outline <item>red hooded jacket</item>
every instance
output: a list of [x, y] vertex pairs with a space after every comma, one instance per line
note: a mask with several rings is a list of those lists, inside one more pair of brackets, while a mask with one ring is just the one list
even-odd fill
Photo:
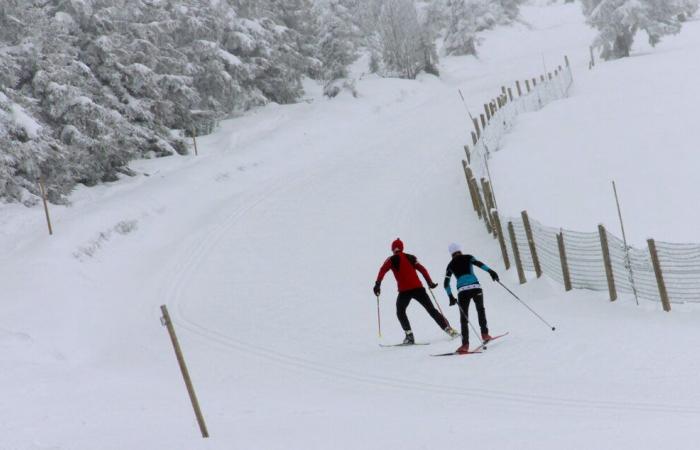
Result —
[[418, 276], [417, 271], [421, 273], [429, 284], [434, 284], [426, 268], [420, 264], [415, 256], [401, 252], [398, 252], [386, 260], [380, 269], [376, 281], [380, 284], [384, 277], [390, 269], [393, 273], [397, 282], [399, 292], [403, 292], [423, 287], [423, 286]]

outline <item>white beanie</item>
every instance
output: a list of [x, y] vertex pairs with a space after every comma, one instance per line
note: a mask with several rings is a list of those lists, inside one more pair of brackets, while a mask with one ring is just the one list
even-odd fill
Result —
[[451, 243], [448, 248], [449, 252], [451, 255], [457, 252], [461, 252], [462, 251], [460, 245], [456, 243]]

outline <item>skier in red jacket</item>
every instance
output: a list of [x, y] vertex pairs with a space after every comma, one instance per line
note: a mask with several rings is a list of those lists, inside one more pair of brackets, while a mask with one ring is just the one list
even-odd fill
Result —
[[414, 344], [415, 342], [412, 330], [406, 312], [407, 307], [412, 299], [416, 299], [426, 310], [435, 321], [446, 333], [452, 337], [459, 336], [458, 332], [451, 327], [446, 319], [432, 304], [429, 297], [418, 276], [417, 271], [421, 273], [431, 289], [438, 286], [431, 278], [427, 270], [418, 262], [416, 257], [403, 252], [404, 246], [402, 241], [398, 238], [390, 245], [393, 255], [386, 260], [379, 271], [374, 288], [375, 295], [379, 296], [381, 283], [388, 270], [392, 271], [396, 279], [399, 291], [396, 304], [398, 320], [406, 334], [403, 344]]

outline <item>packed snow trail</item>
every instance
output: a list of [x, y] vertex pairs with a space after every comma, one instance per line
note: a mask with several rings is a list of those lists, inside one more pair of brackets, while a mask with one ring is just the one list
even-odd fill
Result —
[[[79, 192], [73, 208], [57, 208], [57, 236], [32, 241], [28, 233], [1, 245], [23, 259], [14, 265], [2, 262], [8, 297], [23, 300], [7, 310], [2, 326], [30, 330], [46, 352], [15, 337], [7, 351], [18, 356], [25, 347], [42, 354], [23, 364], [19, 356], [1, 378], [10, 410], [0, 414], [2, 444], [9, 448], [122, 449], [126, 448], [209, 449], [435, 448], [471, 444], [484, 448], [692, 448], [700, 415], [700, 390], [694, 382], [700, 363], [684, 357], [686, 349], [698, 347], [697, 312], [667, 315], [623, 301], [611, 305], [602, 295], [580, 292], [564, 294], [561, 287], [544, 279], [519, 287], [513, 274], [503, 270], [497, 248], [469, 207], [460, 161], [469, 130], [457, 92], [460, 87], [474, 110], [506, 81], [539, 71], [543, 55], [552, 61], [567, 53], [577, 67], [584, 66], [590, 36], [575, 5], [524, 9], [532, 27], [500, 30], [488, 34], [481, 58], [445, 59], [441, 79], [425, 76], [414, 82], [367, 77], [357, 85], [362, 97], [287, 106], [269, 106], [245, 117], [223, 123], [221, 131], [200, 141], [201, 157], [135, 163], [137, 169], [151, 174], [107, 188]], [[414, 301], [408, 312], [416, 338], [432, 345], [395, 349], [379, 349], [376, 334], [376, 301], [371, 289], [379, 267], [397, 235], [439, 281], [449, 258], [447, 243], [455, 241], [499, 272], [503, 281], [558, 328], [554, 334], [486, 276], [481, 275], [491, 333], [510, 331], [509, 339], [483, 353], [463, 358], [431, 358], [428, 354], [457, 348]], [[165, 331], [157, 325], [161, 303], [169, 304], [212, 438], [201, 441]], [[393, 280], [385, 278], [381, 299], [384, 342], [399, 341], [403, 336], [394, 313]], [[440, 288], [435, 292], [453, 326], [459, 319]], [[138, 223], [130, 233], [107, 232], [124, 219]], [[33, 231], [42, 224], [38, 219], [25, 227]], [[666, 433], [656, 431], [663, 420]]]

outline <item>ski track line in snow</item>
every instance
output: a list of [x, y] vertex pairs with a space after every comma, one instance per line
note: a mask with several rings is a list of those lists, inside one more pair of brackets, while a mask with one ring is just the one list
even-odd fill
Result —
[[[233, 210], [210, 232], [202, 239], [193, 243], [178, 257], [179, 263], [175, 263], [164, 296], [174, 303], [177, 322], [179, 326], [211, 343], [216, 344], [228, 350], [243, 353], [286, 366], [349, 381], [377, 386], [414, 391], [471, 397], [514, 404], [538, 405], [559, 408], [649, 412], [700, 415], [700, 408], [691, 406], [602, 400], [591, 400], [527, 394], [477, 388], [465, 388], [390, 377], [366, 373], [355, 372], [314, 361], [282, 353], [241, 340], [209, 328], [188, 318], [184, 310], [182, 291], [203, 259], [236, 224], [238, 219], [262, 203], [276, 192], [289, 189], [290, 180], [281, 180], [258, 195], [251, 201]], [[309, 174], [291, 180], [291, 182], [309, 178]]]

